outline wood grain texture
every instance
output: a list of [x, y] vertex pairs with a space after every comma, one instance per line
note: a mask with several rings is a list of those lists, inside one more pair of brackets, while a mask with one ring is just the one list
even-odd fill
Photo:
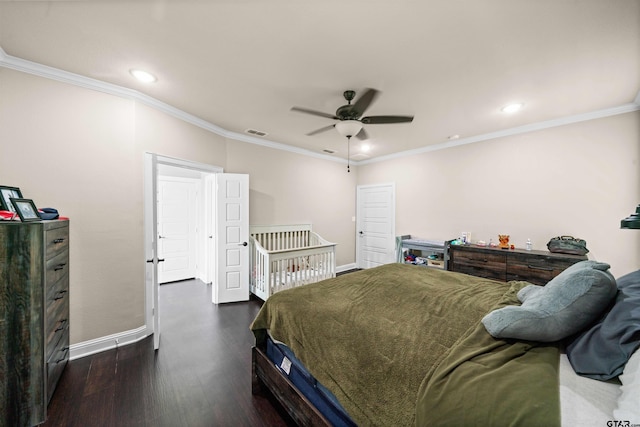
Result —
[[159, 351], [153, 351], [153, 340], [151, 336], [139, 342], [69, 362], [62, 376], [48, 409], [48, 419], [44, 426], [288, 426], [295, 425], [269, 394], [252, 395], [251, 354], [254, 338], [248, 327], [262, 304], [257, 299], [239, 303], [217, 305], [211, 304], [211, 286], [196, 280], [161, 285], [160, 289], [161, 337]]
[[449, 270], [496, 280], [505, 281], [517, 280], [524, 281], [539, 285], [544, 285], [550, 280], [571, 265], [580, 261], [587, 260], [586, 256], [569, 255], [536, 250], [529, 251], [521, 249], [504, 249], [485, 247], [452, 245], [450, 249], [450, 257]]
[[44, 288], [42, 283], [43, 271], [43, 233], [41, 223], [1, 223], [0, 231], [0, 426], [28, 426], [36, 424], [45, 418], [44, 388], [45, 374], [43, 365], [44, 357], [44, 319], [43, 298]]
[[263, 350], [255, 346], [252, 351], [253, 361], [252, 371], [253, 379], [253, 394], [262, 393], [269, 389], [278, 401], [286, 410], [297, 424], [303, 426], [322, 426], [329, 427], [332, 425], [299, 390], [295, 386], [287, 377], [280, 372], [268, 358]]

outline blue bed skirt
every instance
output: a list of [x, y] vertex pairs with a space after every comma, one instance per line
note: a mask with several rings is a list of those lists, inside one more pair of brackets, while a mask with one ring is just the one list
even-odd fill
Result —
[[352, 420], [333, 394], [313, 377], [287, 346], [281, 343], [275, 343], [269, 336], [267, 339], [267, 356], [275, 365], [318, 410], [333, 426], [355, 427], [356, 425]]

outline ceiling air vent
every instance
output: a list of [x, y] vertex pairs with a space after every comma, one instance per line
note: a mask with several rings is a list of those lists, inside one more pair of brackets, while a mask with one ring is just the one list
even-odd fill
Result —
[[328, 149], [323, 149], [322, 151], [329, 154], [334, 154], [335, 152], [334, 150]]
[[247, 129], [245, 132], [252, 135], [263, 137], [267, 135], [267, 133], [265, 132], [260, 131], [252, 129]]

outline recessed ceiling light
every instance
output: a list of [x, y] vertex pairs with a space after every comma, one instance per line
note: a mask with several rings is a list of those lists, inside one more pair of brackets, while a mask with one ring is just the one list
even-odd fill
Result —
[[518, 111], [524, 107], [524, 103], [513, 103], [503, 107], [501, 110], [503, 113], [507, 113], [509, 114], [514, 113]]
[[360, 145], [362, 146], [360, 147], [362, 152], [369, 152], [371, 148], [372, 147], [368, 144], [364, 143]]
[[460, 135], [456, 134], [448, 136], [448, 140], [455, 140], [460, 138]]
[[152, 83], [157, 81], [157, 78], [152, 74], [148, 72], [142, 70], [136, 69], [130, 69], [130, 74], [140, 81], [144, 83]]

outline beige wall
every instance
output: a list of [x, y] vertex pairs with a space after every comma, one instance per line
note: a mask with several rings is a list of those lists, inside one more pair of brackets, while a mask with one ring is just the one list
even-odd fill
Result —
[[141, 160], [135, 149], [134, 132], [135, 122], [134, 105], [132, 101], [0, 68], [0, 180], [2, 184], [20, 187], [24, 196], [33, 199], [37, 207], [56, 207], [62, 215], [71, 217], [70, 258], [72, 342], [76, 342], [135, 328], [144, 323], [144, 289], [140, 287], [143, 271], [139, 262], [142, 246], [141, 232], [140, 226], [142, 215], [140, 171]]
[[585, 239], [591, 252], [590, 258], [610, 263], [614, 274], [618, 275], [640, 268], [640, 231], [619, 229], [620, 220], [633, 212], [640, 201], [640, 111], [550, 129], [365, 165], [358, 166], [358, 181], [360, 185], [394, 181], [396, 185], [396, 233], [436, 239], [456, 238], [463, 231], [471, 231], [473, 240], [496, 240], [499, 233], [509, 234], [516, 246], [523, 247], [527, 238], [531, 238], [535, 249], [545, 249], [549, 238], [559, 235], [571, 235]]
[[311, 222], [322, 236], [338, 244], [337, 265], [351, 263], [354, 259], [354, 224], [350, 218], [355, 215], [355, 173], [347, 174], [344, 166], [336, 163], [226, 139], [134, 101], [6, 69], [0, 67], [0, 184], [19, 186], [25, 197], [33, 199], [38, 207], [54, 207], [71, 219], [71, 340], [73, 344], [137, 328], [144, 325], [143, 162], [144, 152], [153, 152], [166, 156], [224, 167], [225, 171], [250, 174], [250, 223], [294, 223]]
[[356, 173], [347, 173], [345, 165], [338, 163], [236, 141], [229, 141], [227, 148], [227, 163], [228, 171], [250, 174], [250, 219], [252, 224], [293, 224], [312, 223], [314, 230], [327, 240], [338, 243], [336, 250], [336, 265], [341, 266], [355, 262], [355, 223], [351, 221], [355, 214]]

